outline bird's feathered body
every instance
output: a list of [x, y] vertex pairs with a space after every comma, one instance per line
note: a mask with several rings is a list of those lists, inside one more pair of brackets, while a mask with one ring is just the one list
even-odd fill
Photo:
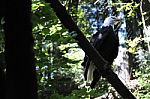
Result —
[[[109, 21], [107, 18], [104, 22], [103, 26], [100, 31], [96, 32], [92, 37], [90, 41], [90, 42], [97, 50], [103, 58], [109, 62], [109, 65], [111, 65], [116, 57], [117, 57], [118, 53], [118, 49], [119, 43], [118, 36], [114, 31], [113, 26], [111, 24], [114, 22], [110, 22]], [[82, 64], [84, 68], [84, 76], [85, 80], [89, 82], [89, 81], [93, 81], [91, 83], [91, 88], [95, 88], [94, 87], [98, 81], [101, 76], [99, 69], [96, 68], [89, 57], [86, 55], [85, 54], [84, 62]], [[109, 22], [109, 23], [108, 25], [107, 22]]]

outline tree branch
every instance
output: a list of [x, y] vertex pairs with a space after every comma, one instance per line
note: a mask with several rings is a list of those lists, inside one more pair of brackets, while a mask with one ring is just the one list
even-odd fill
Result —
[[78, 44], [83, 50], [86, 54], [87, 55], [89, 56], [92, 61], [101, 72], [102, 70], [102, 76], [106, 78], [107, 78], [107, 79], [120, 95], [125, 99], [136, 99], [133, 95], [121, 81], [118, 77], [111, 69], [107, 68], [107, 66], [106, 66], [108, 62], [105, 60], [103, 58], [98, 52], [89, 42], [83, 34], [76, 24], [72, 19], [71, 17], [67, 12], [64, 6], [62, 5], [61, 4], [58, 0], [45, 0], [46, 2], [51, 4], [51, 6], [55, 12], [57, 16], [65, 27], [70, 31], [68, 32], [76, 31], [77, 33], [77, 35], [75, 39], [76, 39]]

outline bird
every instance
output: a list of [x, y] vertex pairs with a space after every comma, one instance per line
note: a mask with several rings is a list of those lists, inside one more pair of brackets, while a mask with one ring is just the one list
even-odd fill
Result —
[[[108, 65], [111, 65], [116, 57], [117, 57], [118, 53], [119, 41], [118, 37], [118, 33], [116, 33], [116, 31], [114, 27], [115, 23], [121, 22], [121, 19], [120, 19], [115, 16], [110, 16], [105, 19], [103, 24], [102, 25], [101, 29], [99, 30], [95, 33], [93, 35], [91, 38], [90, 42], [91, 44], [99, 53], [107, 62], [108, 60]], [[89, 82], [90, 83], [90, 87], [93, 89], [99, 80], [101, 76], [101, 71], [96, 67], [92, 61], [88, 56], [89, 55], [85, 55], [84, 59], [81, 65], [83, 66], [84, 70], [84, 77], [85, 81]]]

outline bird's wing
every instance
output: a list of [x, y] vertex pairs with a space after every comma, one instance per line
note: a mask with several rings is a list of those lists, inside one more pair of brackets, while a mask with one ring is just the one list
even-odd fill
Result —
[[[107, 33], [107, 28], [104, 28], [92, 36], [91, 40], [90, 41], [91, 45], [93, 45], [96, 49], [100, 47], [104, 40], [108, 35], [110, 33]], [[83, 63], [81, 64], [84, 68], [84, 77], [86, 81], [87, 79], [87, 75], [88, 71], [91, 61], [91, 59], [86, 55], [85, 55]]]
[[99, 48], [104, 41], [107, 36], [108, 36], [109, 32], [110, 31], [108, 31], [110, 27], [106, 27], [104, 28], [103, 28], [95, 34], [93, 35], [90, 41], [90, 42], [96, 49]]
[[[99, 31], [93, 35], [90, 41], [91, 45], [93, 45], [97, 50], [99, 48], [104, 41], [106, 37], [107, 37], [109, 33], [107, 32], [109, 32], [108, 29], [110, 27], [105, 27], [107, 28], [103, 28]], [[81, 65], [85, 68], [86, 66], [90, 64], [90, 60], [91, 61], [87, 55], [85, 55], [84, 60]]]

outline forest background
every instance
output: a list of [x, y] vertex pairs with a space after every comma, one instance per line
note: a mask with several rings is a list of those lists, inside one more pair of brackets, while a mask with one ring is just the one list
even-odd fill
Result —
[[[83, 75], [83, 68], [81, 65], [84, 55], [84, 51], [78, 46], [76, 42], [71, 36], [66, 28], [62, 24], [49, 4], [43, 0], [32, 0], [32, 31], [34, 39], [34, 44], [35, 62], [37, 75], [38, 89], [38, 95], [39, 99], [87, 99], [100, 97], [120, 97], [114, 90], [105, 78], [101, 78], [95, 89], [91, 90], [88, 86], [83, 85], [84, 80]], [[75, 22], [87, 38], [89, 40], [92, 34], [96, 32], [101, 26], [105, 18], [111, 15], [119, 16], [123, 18], [122, 26], [119, 30], [120, 52], [119, 50], [118, 60], [116, 59], [112, 67], [118, 75], [122, 81], [138, 99], [150, 99], [150, 61], [150, 0], [121, 0], [117, 1], [113, 0], [99, 0], [95, 1], [79, 0], [60, 0], [61, 4], [67, 9], [67, 11], [72, 17]], [[5, 38], [3, 26], [5, 22], [2, 17], [0, 28], [0, 65], [5, 73], [6, 71], [6, 62], [4, 53], [5, 51]], [[121, 68], [121, 73], [117, 68]]]

